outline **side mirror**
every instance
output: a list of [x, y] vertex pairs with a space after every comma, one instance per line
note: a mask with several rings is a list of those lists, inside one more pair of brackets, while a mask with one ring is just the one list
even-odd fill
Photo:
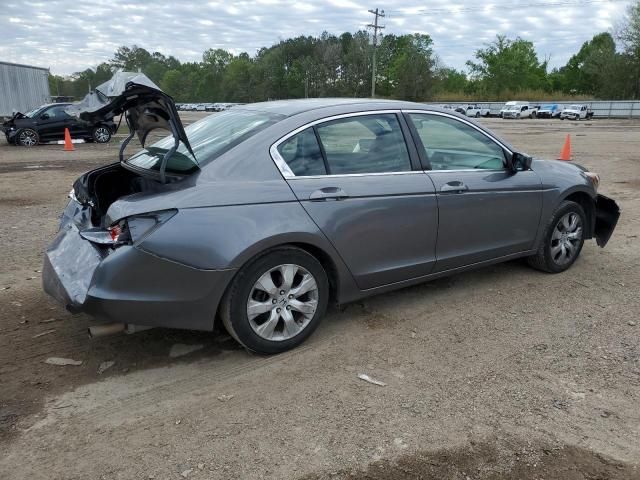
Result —
[[46, 120], [50, 118], [49, 114], [45, 113], [40, 116], [40, 117], [42, 120]]
[[532, 157], [518, 152], [514, 152], [511, 157], [510, 162], [509, 160], [509, 165], [511, 172], [515, 174], [516, 172], [530, 170], [532, 162]]

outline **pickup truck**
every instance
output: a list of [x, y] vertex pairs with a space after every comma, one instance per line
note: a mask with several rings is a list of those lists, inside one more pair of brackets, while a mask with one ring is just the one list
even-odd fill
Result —
[[537, 118], [554, 118], [560, 116], [561, 110], [558, 104], [546, 104], [541, 106], [537, 113]]
[[502, 111], [502, 118], [507, 119], [511, 118], [515, 119], [532, 118], [536, 118], [539, 107], [535, 106], [531, 106], [527, 104], [517, 104], [510, 106], [506, 109]]
[[461, 106], [456, 108], [455, 111], [469, 117], [473, 117], [477, 118], [481, 117], [489, 117], [490, 113], [490, 108], [484, 108], [474, 104], [475, 105], [467, 105]]
[[568, 119], [573, 120], [589, 119], [593, 117], [593, 112], [587, 105], [581, 104], [575, 104], [561, 111], [560, 118], [562, 120]]

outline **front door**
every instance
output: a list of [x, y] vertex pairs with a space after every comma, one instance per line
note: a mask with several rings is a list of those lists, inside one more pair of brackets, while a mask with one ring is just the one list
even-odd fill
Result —
[[542, 204], [542, 190], [540, 178], [531, 170], [514, 173], [507, 169], [505, 149], [492, 138], [471, 124], [445, 115], [410, 113], [408, 117], [415, 127], [417, 141], [427, 163], [428, 173], [434, 184], [438, 201], [439, 219], [438, 238], [436, 252], [437, 260], [434, 273], [510, 255], [531, 249], [539, 226]]
[[353, 275], [359, 287], [364, 290], [429, 274], [434, 267], [437, 232], [437, 208], [433, 184], [421, 169], [414, 169], [398, 116], [394, 113], [373, 113], [330, 120], [314, 125], [279, 143], [276, 150], [282, 167], [286, 163], [283, 173], [296, 196], [310, 216], [338, 251]]
[[64, 129], [69, 126], [70, 119], [69, 115], [65, 112], [66, 105], [56, 105], [48, 108], [40, 114], [37, 120], [38, 131], [41, 141], [51, 141], [64, 139]]

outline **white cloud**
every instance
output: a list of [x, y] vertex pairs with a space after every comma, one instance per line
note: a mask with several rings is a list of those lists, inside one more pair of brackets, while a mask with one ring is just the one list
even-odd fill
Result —
[[[362, 28], [373, 20], [367, 10], [377, 5], [359, 0], [296, 1], [292, 0], [211, 0], [206, 3], [200, 0], [112, 0], [106, 5], [91, 0], [49, 0], [45, 2], [16, 0], [4, 5], [0, 23], [3, 39], [0, 49], [0, 60], [51, 67], [54, 73], [66, 74], [82, 70], [108, 60], [119, 45], [139, 45], [151, 51], [156, 50], [184, 61], [198, 61], [206, 48], [224, 48], [237, 54], [243, 51], [253, 54], [261, 47], [271, 45], [282, 39], [302, 35], [319, 35], [324, 31], [337, 34]], [[387, 0], [382, 6], [386, 11], [386, 17], [381, 19], [386, 34], [427, 33], [433, 37], [436, 52], [445, 64], [459, 68], [498, 33], [512, 38], [518, 35], [534, 42], [541, 59], [550, 57], [552, 66], [563, 65], [580, 45], [597, 33], [613, 29], [631, 0], [490, 0], [481, 3], [476, 0], [430, 0]]]

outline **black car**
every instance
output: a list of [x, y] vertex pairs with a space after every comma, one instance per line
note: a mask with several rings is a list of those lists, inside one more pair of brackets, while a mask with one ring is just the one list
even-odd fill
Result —
[[25, 114], [17, 113], [9, 120], [2, 124], [2, 128], [9, 143], [29, 147], [45, 142], [63, 140], [65, 128], [69, 129], [71, 137], [99, 143], [108, 143], [116, 129], [114, 121], [102, 121], [93, 124], [81, 120], [66, 113], [65, 109], [72, 104], [66, 103], [55, 103], [39, 107]]

